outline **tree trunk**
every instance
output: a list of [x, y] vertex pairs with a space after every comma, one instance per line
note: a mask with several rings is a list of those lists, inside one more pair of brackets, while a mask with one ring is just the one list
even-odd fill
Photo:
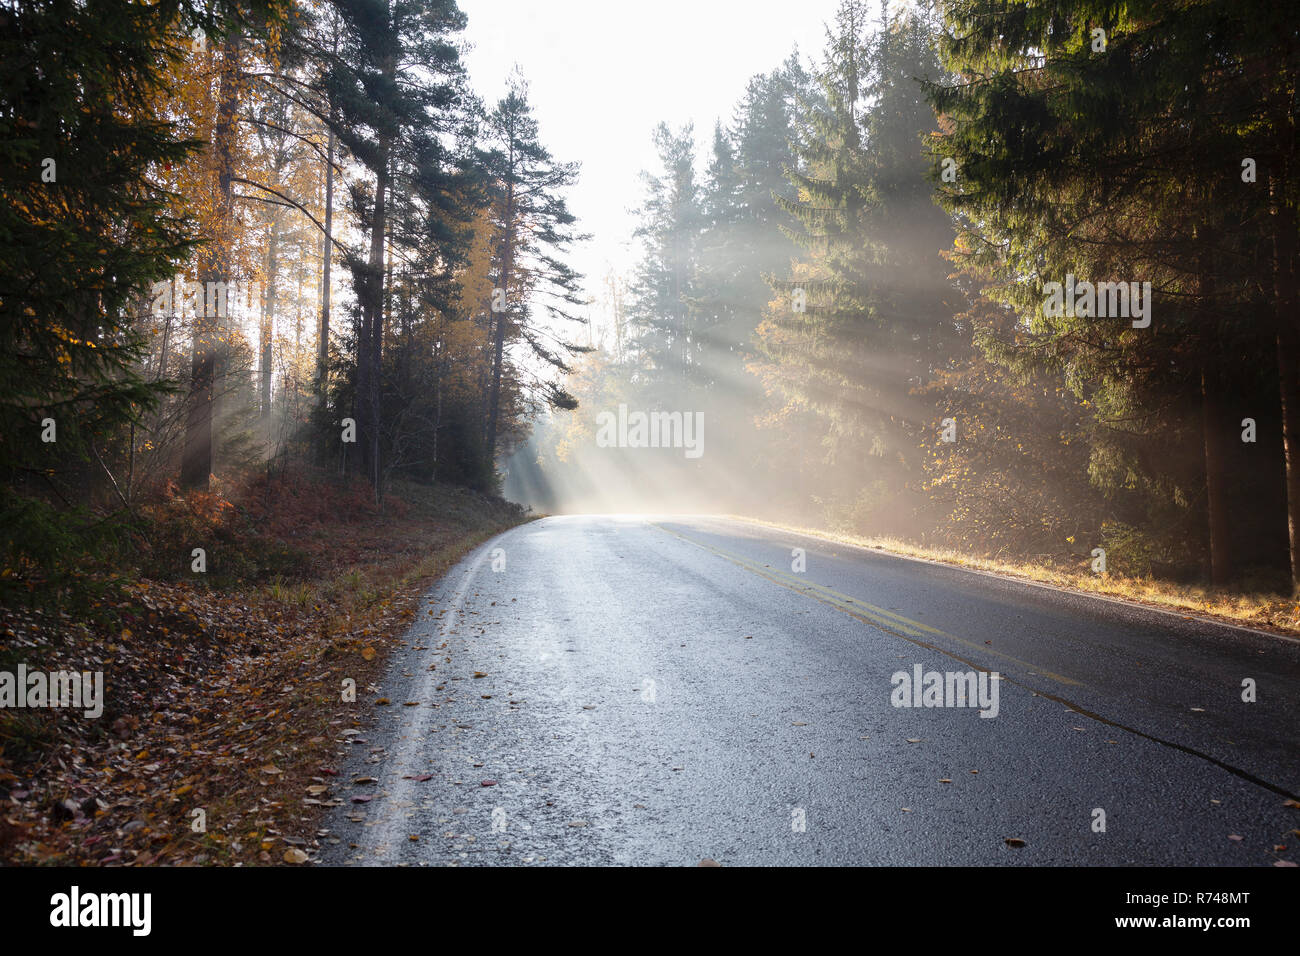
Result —
[[322, 301], [319, 328], [316, 387], [318, 396], [324, 398], [329, 357], [329, 344], [331, 293], [333, 165], [336, 139], [332, 128], [328, 140], [327, 153], [322, 278]]
[[205, 253], [205, 264], [198, 277], [204, 289], [195, 322], [191, 363], [191, 382], [180, 478], [182, 488], [208, 490], [213, 457], [213, 414], [219, 325], [216, 321], [217, 304], [210, 293], [213, 283], [224, 283], [228, 278], [230, 248], [226, 227], [232, 214], [233, 200], [233, 141], [235, 134], [235, 114], [238, 103], [238, 40], [233, 38], [223, 44], [217, 112], [212, 144], [216, 173], [212, 221], [217, 234]]
[[[1220, 400], [1222, 385], [1214, 366], [1213, 353], [1207, 351], [1201, 377], [1204, 458], [1209, 539], [1211, 581], [1216, 586], [1225, 586], [1232, 576], [1231, 542], [1231, 526], [1228, 513], [1228, 485], [1226, 474], [1225, 418]], [[1209, 229], [1198, 230], [1198, 322], [1210, 342], [1219, 340], [1217, 317], [1213, 301], [1215, 290], [1213, 243], [1214, 232]]]
[[273, 327], [276, 304], [276, 282], [278, 267], [279, 216], [272, 219], [267, 241], [267, 252], [265, 276], [266, 282], [263, 300], [262, 320], [259, 332], [260, 356], [259, 362], [260, 390], [260, 417], [264, 423], [269, 419], [271, 412], [272, 358]]
[[[1300, 306], [1300, 291], [1297, 286], [1297, 215], [1291, 199], [1289, 184], [1295, 156], [1295, 117], [1291, 107], [1295, 79], [1287, 74], [1286, 80], [1274, 95], [1271, 105], [1272, 120], [1276, 135], [1276, 154], [1269, 177], [1270, 218], [1272, 222], [1274, 301], [1287, 498], [1290, 566], [1294, 593], [1300, 593], [1300, 333], [1297, 329], [1297, 310]], [[1280, 63], [1290, 64], [1290, 41], [1283, 39]]]
[[[329, 344], [331, 292], [332, 234], [334, 172], [333, 168], [336, 145], [335, 127], [337, 115], [332, 92], [329, 97], [329, 130], [326, 161], [324, 228], [322, 264], [322, 292], [318, 344], [316, 391], [318, 400], [323, 407], [326, 393], [329, 357]], [[339, 22], [336, 14], [332, 22], [332, 53], [337, 56], [340, 36]]]
[[1211, 369], [1202, 371], [1202, 392], [1204, 455], [1206, 478], [1211, 580], [1215, 586], [1226, 586], [1232, 575], [1231, 542], [1231, 526], [1227, 510], [1228, 484], [1226, 477], [1225, 430], [1227, 424], [1218, 397], [1220, 389]]
[[367, 269], [367, 289], [358, 348], [363, 354], [358, 355], [358, 422], [363, 466], [378, 494], [380, 484], [379, 445], [380, 411], [380, 358], [384, 317], [384, 290], [385, 268], [384, 253], [387, 217], [387, 196], [392, 138], [386, 134], [380, 140], [381, 167], [377, 173], [374, 208], [371, 223], [371, 240]]
[[[486, 447], [487, 459], [490, 467], [495, 468], [495, 455], [499, 414], [503, 357], [507, 317], [510, 312], [510, 282], [513, 247], [514, 183], [510, 182], [507, 187], [507, 194], [504, 220], [505, 230], [500, 276], [506, 307], [496, 315], [492, 379], [490, 385]], [[512, 147], [508, 169], [513, 177], [514, 155]]]
[[1296, 235], [1297, 224], [1294, 210], [1288, 205], [1280, 188], [1274, 183], [1273, 194], [1275, 313], [1277, 332], [1277, 349], [1286, 477], [1290, 564], [1293, 588], [1300, 592], [1300, 338], [1296, 327], [1298, 299], [1295, 269]]

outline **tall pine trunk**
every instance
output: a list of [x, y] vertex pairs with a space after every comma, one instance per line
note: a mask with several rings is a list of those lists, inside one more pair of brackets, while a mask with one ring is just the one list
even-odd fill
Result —
[[[1214, 355], [1207, 352], [1202, 368], [1201, 382], [1203, 425], [1203, 437], [1211, 581], [1216, 586], [1226, 586], [1232, 575], [1231, 540], [1231, 525], [1228, 513], [1228, 486], [1226, 470], [1225, 418], [1221, 402], [1222, 384], [1215, 366]], [[1217, 341], [1217, 315], [1213, 302], [1215, 287], [1213, 244], [1214, 232], [1208, 229], [1198, 230], [1198, 298], [1199, 323], [1213, 341]]]
[[362, 310], [362, 327], [358, 343], [357, 396], [358, 424], [363, 468], [378, 495], [380, 491], [379, 435], [380, 427], [380, 363], [384, 316], [384, 285], [385, 273], [384, 250], [387, 220], [387, 197], [392, 136], [386, 134], [381, 137], [379, 147], [380, 167], [376, 176], [375, 202], [371, 220], [370, 250], [367, 265], [367, 291]]
[[[1290, 193], [1290, 178], [1293, 174], [1295, 151], [1295, 118], [1291, 108], [1295, 80], [1285, 73], [1284, 80], [1272, 99], [1271, 117], [1276, 133], [1276, 153], [1269, 179], [1269, 208], [1272, 231], [1273, 275], [1276, 335], [1287, 497], [1290, 567], [1294, 592], [1300, 592], [1300, 332], [1297, 328], [1300, 299], [1296, 276], [1297, 217]], [[1283, 41], [1281, 63], [1291, 63], [1289, 42]]]
[[260, 416], [264, 423], [271, 415], [272, 357], [273, 330], [277, 296], [276, 281], [278, 267], [279, 215], [273, 218], [268, 234], [265, 276], [266, 282], [263, 302], [262, 319], [259, 331], [260, 356], [259, 360], [260, 392]]
[[[334, 159], [336, 146], [335, 126], [338, 119], [332, 91], [329, 96], [329, 129], [326, 159], [324, 230], [322, 262], [322, 280], [321, 310], [319, 326], [316, 387], [317, 398], [323, 407], [326, 393], [329, 357], [329, 344], [331, 297], [332, 234], [333, 216]], [[336, 16], [332, 24], [332, 53], [337, 56], [340, 36], [338, 20]]]
[[217, 111], [211, 146], [215, 171], [212, 221], [215, 234], [204, 255], [204, 265], [198, 277], [204, 289], [195, 322], [191, 362], [191, 380], [180, 479], [182, 488], [208, 490], [213, 460], [213, 418], [219, 326], [216, 317], [218, 301], [214, 301], [215, 284], [228, 281], [230, 265], [230, 239], [227, 227], [233, 211], [233, 178], [235, 115], [238, 104], [238, 40], [232, 37], [223, 44]]
[[1204, 458], [1206, 481], [1211, 581], [1216, 586], [1225, 586], [1232, 577], [1231, 528], [1227, 507], [1228, 499], [1228, 483], [1226, 473], [1226, 458], [1225, 431], [1227, 424], [1219, 398], [1220, 388], [1212, 368], [1207, 367], [1202, 373], [1202, 395]]
[[1295, 266], [1297, 224], [1294, 210], [1289, 206], [1279, 185], [1273, 183], [1273, 263], [1275, 294], [1275, 317], [1277, 332], [1277, 350], [1286, 478], [1290, 565], [1293, 588], [1300, 591], [1300, 336], [1296, 328], [1298, 299]]
[[[492, 375], [490, 386], [487, 430], [486, 437], [486, 459], [490, 468], [494, 469], [498, 426], [506, 324], [510, 311], [510, 286], [513, 251], [514, 182], [508, 184], [504, 219], [505, 229], [500, 274], [501, 286], [506, 306], [496, 315]], [[513, 174], [513, 147], [510, 156], [510, 168]]]
[[[321, 313], [319, 322], [316, 389], [318, 396], [323, 399], [326, 389], [327, 370], [328, 372], [331, 294], [332, 230], [333, 166], [336, 141], [332, 127], [328, 139], [326, 167], [324, 230], [323, 244]], [[331, 110], [331, 124], [334, 116]]]

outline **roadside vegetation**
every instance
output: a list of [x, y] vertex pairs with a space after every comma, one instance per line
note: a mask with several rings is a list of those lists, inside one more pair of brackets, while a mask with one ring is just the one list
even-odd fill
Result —
[[[55, 576], [20, 580], [6, 568], [6, 596], [0, 611], [0, 670], [14, 671], [18, 664], [105, 672], [104, 714], [94, 720], [66, 708], [0, 709], [0, 861], [12, 864], [113, 865], [301, 862], [322, 810], [333, 804], [338, 747], [376, 696], [370, 692], [388, 651], [416, 616], [420, 596], [437, 577], [474, 545], [526, 518], [518, 506], [463, 488], [395, 482], [379, 508], [368, 485], [304, 469], [249, 481], [237, 490], [163, 497], [119, 529], [118, 548], [97, 557], [88, 553]], [[172, 555], [194, 539], [209, 542], [210, 572], [196, 573]], [[355, 682], [355, 702], [344, 700], [348, 680]]]

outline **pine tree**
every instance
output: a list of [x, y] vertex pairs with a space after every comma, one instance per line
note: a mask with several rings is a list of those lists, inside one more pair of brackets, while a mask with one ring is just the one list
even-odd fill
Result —
[[435, 164], [412, 156], [438, 152], [438, 135], [458, 130], [464, 121], [459, 113], [466, 96], [462, 67], [452, 37], [465, 27], [465, 18], [452, 0], [333, 0], [341, 21], [339, 52], [324, 83], [334, 109], [332, 130], [339, 141], [373, 178], [373, 184], [357, 181], [351, 184], [352, 204], [366, 247], [350, 251], [347, 258], [357, 299], [354, 400], [361, 468], [380, 495], [382, 488], [381, 435], [382, 429], [382, 355], [385, 329], [386, 281], [385, 245], [389, 230], [395, 171], [406, 160], [426, 174], [416, 185], [428, 199], [440, 188]]
[[85, 4], [48, 0], [0, 9], [0, 60], [10, 65], [0, 91], [0, 404], [0, 470], [10, 491], [0, 509], [5, 548], [37, 553], [57, 536], [40, 502], [47, 497], [81, 498], [58, 487], [58, 472], [95, 456], [113, 429], [135, 420], [158, 399], [159, 384], [146, 382], [138, 369], [145, 345], [138, 330], [139, 315], [149, 308], [152, 283], [167, 279], [199, 238], [191, 224], [173, 215], [177, 198], [158, 182], [154, 172], [191, 156], [199, 146], [157, 113], [167, 70], [187, 46], [177, 4]]
[[[574, 220], [560, 191], [575, 182], [579, 164], [557, 162], [540, 143], [538, 127], [528, 103], [526, 82], [517, 74], [511, 77], [510, 89], [487, 118], [489, 152], [483, 157], [495, 220], [496, 305], [491, 313], [492, 339], [485, 433], [486, 454], [491, 462], [497, 452], [509, 343], [522, 342], [543, 366], [562, 373], [569, 371], [568, 358], [587, 349], [571, 342], [553, 324], [548, 328], [536, 313], [540, 306], [551, 322], [572, 323], [586, 322], [571, 310], [582, 303], [578, 294], [581, 277], [562, 259], [569, 245], [580, 238], [573, 228]], [[575, 408], [577, 403], [551, 378], [534, 378], [532, 387], [550, 407]]]
[[924, 22], [910, 15], [868, 36], [866, 5], [847, 1], [840, 6], [819, 80], [823, 92], [815, 101], [805, 97], [798, 117], [797, 160], [786, 172], [797, 194], [777, 202], [797, 223], [788, 233], [805, 251], [794, 270], [772, 283], [779, 297], [759, 331], [762, 355], [753, 365], [772, 389], [788, 398], [783, 417], [814, 433], [800, 453], [824, 465], [823, 498], [837, 498], [841, 516], [852, 522], [903, 530], [911, 522], [922, 445], [928, 441], [930, 410], [915, 394], [940, 367], [952, 344], [952, 294], [938, 250], [952, 235], [944, 216], [930, 204], [921, 162], [923, 134], [933, 129], [933, 116], [924, 106], [920, 80], [939, 71]]
[[[1235, 356], [1268, 347], [1270, 328], [1234, 320], [1235, 311], [1261, 308], [1269, 221], [1265, 190], [1242, 188], [1240, 157], [1263, 156], [1267, 176], [1283, 175], [1287, 147], [1275, 135], [1280, 116], [1267, 114], [1265, 91], [1294, 68], [1295, 51], [1267, 30], [1285, 32], [1275, 13], [1260, 7], [1247, 14], [1220, 2], [1137, 11], [1099, 3], [1029, 3], [1010, 20], [1001, 5], [975, 1], [949, 4], [945, 61], [960, 79], [933, 92], [934, 105], [952, 121], [936, 152], [955, 161], [961, 178], [947, 190], [946, 204], [966, 222], [973, 262], [999, 276], [993, 295], [1030, 318], [1015, 344], [989, 341], [1000, 361], [1055, 367], [1080, 397], [1097, 409], [1092, 472], [1101, 484], [1115, 488], [1141, 473], [1154, 508], [1179, 500], [1189, 520], [1172, 525], [1177, 532], [1205, 543], [1211, 580], [1223, 584], [1232, 573], [1229, 474], [1234, 431], [1227, 397], [1236, 393], [1254, 405], [1266, 389], [1279, 387], [1267, 372], [1235, 362]], [[1133, 329], [1127, 318], [1048, 314], [1042, 286], [1071, 274], [1092, 281], [1151, 281], [1151, 327]], [[1285, 386], [1291, 317], [1275, 326]], [[1175, 453], [1189, 444], [1199, 449], [1198, 460]], [[1276, 287], [1285, 289], [1288, 265]]]
[[697, 251], [703, 220], [699, 188], [694, 174], [695, 150], [693, 128], [689, 125], [674, 133], [662, 122], [653, 135], [663, 172], [658, 175], [642, 172], [646, 197], [639, 212], [640, 222], [634, 235], [644, 242], [644, 253], [634, 276], [629, 315], [635, 327], [633, 350], [645, 365], [651, 381], [665, 392], [694, 384], [702, 374], [702, 340], [693, 303], [697, 297], [698, 268]]

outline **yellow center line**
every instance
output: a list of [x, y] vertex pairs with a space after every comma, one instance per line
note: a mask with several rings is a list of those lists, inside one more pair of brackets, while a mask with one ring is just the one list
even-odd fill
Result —
[[978, 669], [987, 670], [938, 646], [919, 639], [926, 634], [938, 636], [1019, 665], [1065, 685], [1082, 686], [1080, 682], [994, 649], [989, 646], [959, 637], [844, 594], [828, 587], [805, 580], [689, 537], [652, 521], [654, 527], [683, 541], [710, 552], [750, 572], [797, 593], [804, 594], [888, 633], [923, 647], [937, 651]]

